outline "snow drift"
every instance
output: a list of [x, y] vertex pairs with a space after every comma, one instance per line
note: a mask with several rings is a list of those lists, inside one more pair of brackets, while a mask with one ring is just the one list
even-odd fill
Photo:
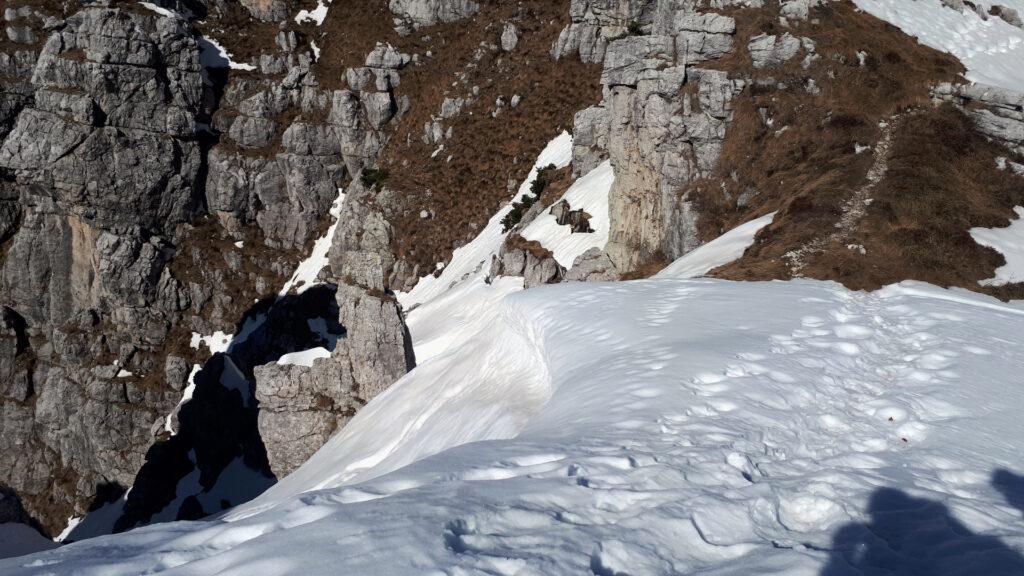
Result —
[[889, 569], [928, 574], [1017, 574], [1024, 570], [1023, 471], [1019, 409], [1024, 403], [1024, 352], [1013, 337], [1024, 320], [1024, 308], [970, 293], [905, 282], [868, 295], [823, 282], [736, 283], [716, 280], [657, 279], [610, 284], [565, 284], [500, 297], [491, 320], [456, 347], [425, 362], [373, 402], [296, 474], [220, 521], [157, 525], [0, 563], [3, 573], [135, 574], [168, 569], [173, 574], [334, 574], [341, 566], [349, 573], [634, 574], [852, 574]]

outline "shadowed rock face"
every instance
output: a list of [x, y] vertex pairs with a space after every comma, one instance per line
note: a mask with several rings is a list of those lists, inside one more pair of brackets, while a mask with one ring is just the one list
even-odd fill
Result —
[[[335, 381], [360, 383], [351, 407], [340, 396], [327, 423], [320, 396], [310, 417], [322, 421], [310, 453], [338, 426], [334, 414], [348, 415], [413, 365], [401, 312], [381, 282], [392, 265], [387, 240], [368, 246], [382, 220], [346, 209], [339, 236], [352, 239], [328, 296], [283, 297], [268, 311], [264, 295], [275, 292], [314, 238], [321, 235], [330, 205], [350, 177], [376, 161], [392, 124], [409, 108], [408, 99], [393, 92], [410, 57], [383, 43], [372, 50], [361, 67], [348, 70], [348, 89], [323, 89], [312, 71], [313, 55], [306, 40], [283, 28], [259, 58], [259, 74], [234, 76], [187, 19], [134, 6], [116, 7], [101, 2], [49, 16], [28, 9], [4, 15], [8, 22], [30, 22], [35, 40], [21, 33], [17, 50], [0, 52], [0, 306], [0, 485], [9, 484], [51, 535], [68, 520], [113, 501], [122, 509], [110, 531], [156, 520], [200, 517], [253, 497], [274, 480], [260, 435], [253, 369], [286, 353], [324, 344], [307, 319], [335, 327], [332, 338], [349, 337], [339, 352]], [[189, 333], [238, 332], [255, 313], [267, 315], [266, 327], [249, 342], [211, 360], [190, 380], [193, 365], [203, 365], [203, 352], [188, 347]], [[256, 488], [213, 502], [219, 475], [230, 466], [241, 466]], [[246, 6], [260, 20], [279, 20], [291, 12], [287, 2], [256, 2]], [[185, 14], [228, 13], [220, 4], [163, 3]], [[195, 384], [192, 402], [176, 409], [189, 382]], [[273, 467], [291, 469], [300, 461]]]
[[[0, 276], [9, 346], [0, 361], [5, 379], [0, 405], [0, 480], [21, 493], [27, 508], [52, 530], [77, 506], [85, 506], [99, 482], [129, 484], [164, 406], [174, 404], [173, 390], [115, 377], [134, 358], [138, 349], [160, 344], [169, 330], [161, 308], [161, 276], [171, 256], [175, 227], [195, 217], [202, 205], [195, 184], [202, 170], [202, 151], [194, 129], [202, 111], [203, 88], [198, 45], [189, 26], [181, 21], [97, 6], [74, 13], [36, 51], [28, 50], [4, 58], [11, 85], [20, 96], [16, 114], [8, 114], [0, 155], [3, 173], [4, 237], [10, 237]], [[154, 368], [135, 362], [133, 370]]]

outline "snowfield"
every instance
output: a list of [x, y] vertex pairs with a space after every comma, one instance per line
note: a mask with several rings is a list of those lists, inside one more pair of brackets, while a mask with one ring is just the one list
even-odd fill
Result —
[[558, 285], [497, 296], [492, 316], [480, 325], [471, 322], [453, 347], [433, 356], [368, 405], [304, 467], [252, 502], [217, 520], [156, 525], [0, 563], [2, 574], [136, 574], [166, 570], [171, 574], [637, 574], [1024, 574], [1024, 427], [1022, 423], [1024, 352], [1017, 337], [1024, 322], [1024, 307], [961, 291], [907, 282], [868, 294], [817, 281], [754, 283], [661, 278], [619, 283]]

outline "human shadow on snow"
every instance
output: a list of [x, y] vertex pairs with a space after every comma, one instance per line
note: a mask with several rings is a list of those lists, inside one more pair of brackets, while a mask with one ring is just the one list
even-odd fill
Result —
[[[839, 529], [833, 537], [831, 557], [820, 576], [930, 576], [953, 575], [1024, 576], [1024, 555], [995, 537], [975, 533], [953, 516], [948, 508], [940, 502], [911, 496], [900, 490], [882, 487], [873, 493], [868, 504], [869, 521], [850, 523]], [[1010, 504], [1024, 511], [1024, 477], [1000, 469], [993, 476], [993, 485], [1003, 493]]]

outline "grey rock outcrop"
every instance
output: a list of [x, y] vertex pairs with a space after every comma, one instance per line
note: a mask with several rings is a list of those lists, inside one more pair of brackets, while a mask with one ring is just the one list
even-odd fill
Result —
[[579, 177], [591, 171], [608, 158], [608, 143], [609, 123], [608, 108], [599, 105], [587, 108], [579, 112], [574, 116], [573, 139], [573, 159], [572, 164], [574, 177]]
[[[720, 155], [727, 124], [732, 120], [732, 98], [744, 88], [744, 82], [730, 79], [722, 72], [689, 66], [721, 57], [733, 50], [734, 19], [717, 13], [695, 11], [693, 3], [578, 0], [571, 4], [572, 23], [564, 29], [551, 50], [556, 58], [575, 53], [585, 62], [603, 62], [603, 103], [577, 113], [574, 122], [573, 174], [579, 177], [609, 157], [617, 175], [609, 196], [611, 227], [606, 253], [616, 273], [632, 270], [656, 255], [675, 258], [697, 247], [696, 216], [683, 191], [686, 184], [711, 173]], [[773, 58], [783, 58], [794, 42], [792, 57], [801, 48], [801, 41], [787, 34], [777, 51], [773, 39], [767, 53]], [[755, 4], [722, 0], [711, 3], [712, 9]], [[648, 35], [630, 35], [639, 30]], [[695, 84], [696, 90], [683, 90]]]
[[981, 133], [1019, 154], [1024, 154], [1024, 94], [1001, 88], [980, 84], [966, 84], [956, 85], [944, 83], [932, 89], [932, 96], [938, 100], [953, 102], [962, 106], [972, 101], [980, 106], [963, 106], [964, 110]]
[[756, 36], [749, 41], [748, 48], [754, 67], [760, 69], [778, 66], [794, 58], [800, 50], [801, 40], [788, 33], [779, 36], [763, 34]]
[[178, 392], [117, 374], [152, 370], [151, 355], [137, 353], [161, 344], [169, 329], [159, 286], [171, 257], [178, 226], [196, 217], [202, 206], [195, 184], [203, 161], [195, 125], [202, 111], [204, 91], [196, 39], [187, 22], [130, 11], [99, 7], [80, 10], [54, 29], [39, 52], [17, 52], [0, 58], [6, 76], [0, 151], [0, 165], [15, 179], [0, 190], [0, 227], [10, 243], [0, 274], [5, 323], [0, 342], [0, 482], [18, 490], [30, 512], [48, 525], [82, 511], [99, 483], [129, 485], [152, 439], [154, 423], [176, 402]]
[[312, 366], [266, 364], [255, 369], [256, 396], [260, 403], [259, 426], [271, 468], [278, 475], [287, 474], [304, 462], [367, 402], [382, 392], [415, 365], [411, 342], [403, 321], [400, 308], [386, 286], [385, 271], [394, 266], [390, 251], [390, 227], [379, 212], [372, 208], [374, 194], [356, 181], [349, 189], [331, 250], [331, 274], [339, 283], [336, 299], [339, 311], [338, 321], [345, 331], [328, 358], [316, 360]]
[[503, 28], [502, 34], [500, 39], [501, 41], [501, 46], [504, 51], [509, 52], [513, 51], [517, 47], [519, 40], [519, 32], [516, 26], [511, 23], [506, 23]]
[[479, 5], [472, 0], [390, 0], [389, 7], [394, 16], [395, 29], [404, 35], [411, 33], [418, 28], [453, 22], [472, 16], [479, 10]]
[[621, 276], [606, 252], [598, 248], [591, 248], [576, 258], [571, 268], [564, 274], [563, 282], [601, 282], [618, 280]]
[[678, 31], [676, 42], [679, 62], [687, 64], [695, 64], [703, 61], [719, 58], [732, 51], [732, 38], [736, 31], [735, 19], [715, 13], [692, 13], [681, 11], [676, 15], [675, 26]]
[[283, 20], [290, 17], [294, 3], [287, 0], [240, 0], [241, 4], [255, 19], [266, 22], [274, 22]]

